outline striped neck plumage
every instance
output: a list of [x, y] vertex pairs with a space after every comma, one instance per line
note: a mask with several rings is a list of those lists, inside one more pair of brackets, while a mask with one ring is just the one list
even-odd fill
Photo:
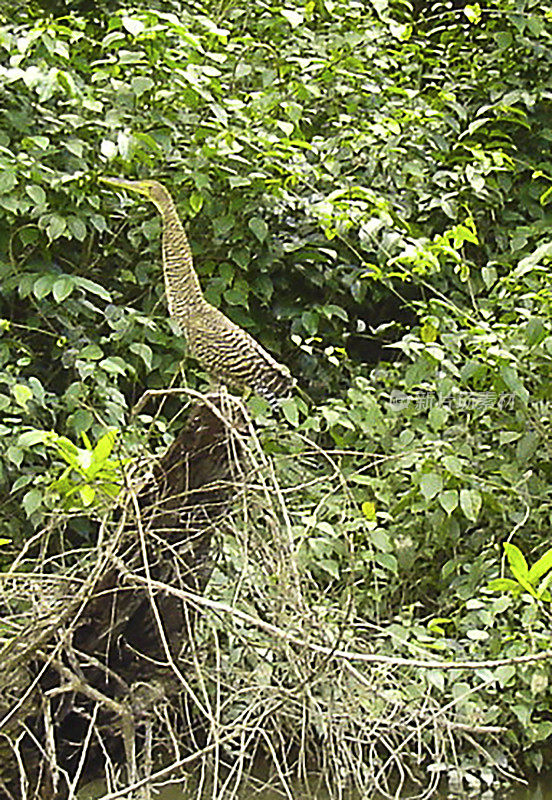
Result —
[[168, 307], [171, 317], [185, 324], [191, 315], [197, 310], [198, 306], [205, 302], [197, 274], [194, 267], [191, 249], [187, 237], [173, 201], [170, 195], [167, 191], [165, 197], [153, 200], [162, 217], [163, 225], [162, 247], [164, 275]]

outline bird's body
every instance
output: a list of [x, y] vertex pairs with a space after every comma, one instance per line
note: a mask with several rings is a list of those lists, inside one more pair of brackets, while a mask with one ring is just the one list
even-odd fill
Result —
[[191, 352], [214, 378], [234, 388], [241, 390], [248, 387], [272, 405], [288, 394], [294, 382], [287, 367], [280, 364], [256, 342], [254, 338], [205, 300], [193, 262], [190, 246], [170, 193], [164, 186], [156, 181], [134, 181], [112, 178], [100, 178], [104, 183], [142, 193], [155, 204], [161, 215], [163, 223], [163, 233], [162, 244], [164, 277], [169, 312], [184, 334]]

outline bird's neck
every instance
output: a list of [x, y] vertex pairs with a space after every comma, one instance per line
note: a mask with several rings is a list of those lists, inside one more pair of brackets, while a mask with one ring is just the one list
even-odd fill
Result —
[[171, 317], [185, 325], [187, 321], [200, 305], [205, 302], [197, 274], [194, 268], [191, 249], [187, 237], [173, 201], [170, 195], [159, 209], [163, 222], [163, 234], [162, 241], [164, 276], [168, 306]]

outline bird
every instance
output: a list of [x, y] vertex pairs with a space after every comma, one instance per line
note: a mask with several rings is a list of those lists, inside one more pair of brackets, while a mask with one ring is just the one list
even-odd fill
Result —
[[283, 399], [289, 396], [295, 382], [288, 368], [274, 359], [252, 336], [232, 321], [221, 311], [205, 299], [193, 261], [190, 245], [174, 201], [166, 186], [155, 180], [133, 180], [103, 176], [98, 179], [107, 185], [143, 195], [155, 205], [162, 218], [162, 256], [165, 288], [169, 314], [184, 335], [191, 353], [215, 380], [239, 392], [249, 389], [264, 400], [275, 410]]

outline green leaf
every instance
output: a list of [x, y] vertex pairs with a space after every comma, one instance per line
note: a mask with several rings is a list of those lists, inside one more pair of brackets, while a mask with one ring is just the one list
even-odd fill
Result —
[[79, 218], [73, 216], [68, 219], [68, 223], [69, 229], [73, 236], [79, 241], [83, 241], [86, 237], [87, 231], [85, 223]]
[[203, 205], [203, 199], [202, 195], [198, 192], [195, 191], [191, 193], [189, 199], [189, 203], [190, 207], [195, 213], [199, 213]]
[[104, 461], [109, 457], [113, 449], [116, 439], [116, 431], [112, 430], [103, 435], [99, 440], [93, 450], [93, 459], [96, 461]]
[[152, 349], [148, 345], [141, 343], [132, 343], [129, 348], [131, 352], [135, 353], [141, 357], [145, 364], [148, 370], [152, 370], [153, 353]]
[[12, 393], [14, 397], [17, 404], [26, 409], [28, 402], [32, 399], [33, 395], [32, 390], [28, 386], [21, 384], [17, 384], [12, 387]]
[[505, 665], [498, 667], [494, 670], [494, 674], [501, 688], [504, 688], [507, 683], [514, 677], [516, 673], [516, 669], [514, 665]]
[[84, 507], [88, 507], [94, 502], [96, 491], [92, 486], [86, 484], [79, 487], [79, 494], [81, 498]]
[[43, 444], [50, 441], [51, 435], [49, 432], [42, 430], [38, 430], [34, 429], [34, 430], [25, 431], [18, 437], [17, 444], [23, 447], [30, 447], [36, 444]]
[[540, 436], [536, 433], [532, 431], [529, 431], [520, 438], [516, 446], [516, 460], [520, 462], [525, 462], [532, 458], [540, 443]]
[[499, 32], [495, 34], [495, 38], [498, 46], [501, 49], [506, 49], [512, 45], [513, 41], [513, 37], [510, 32], [506, 31], [507, 32]]
[[76, 285], [88, 292], [96, 295], [108, 302], [112, 301], [111, 295], [104, 287], [89, 279], [78, 276], [74, 276], [73, 280]]
[[46, 201], [46, 193], [40, 186], [31, 184], [32, 185], [27, 186], [25, 190], [26, 192], [37, 205], [43, 205]]
[[443, 484], [441, 476], [434, 472], [430, 472], [422, 475], [420, 482], [420, 489], [426, 500], [430, 500], [434, 497], [441, 491]]
[[23, 452], [17, 447], [12, 445], [7, 448], [7, 452], [6, 454], [9, 461], [14, 464], [19, 468], [23, 460]]
[[104, 156], [109, 160], [111, 160], [117, 156], [118, 150], [117, 146], [114, 141], [103, 139], [100, 145], [100, 153]]
[[519, 583], [511, 579], [503, 578], [498, 578], [500, 579], [495, 579], [489, 582], [487, 588], [492, 591], [507, 591], [514, 592], [515, 594], [519, 593], [521, 588]]
[[63, 235], [66, 229], [67, 225], [66, 220], [62, 217], [53, 213], [49, 218], [49, 222], [47, 226], [46, 231], [48, 238], [53, 241]]
[[462, 489], [460, 492], [460, 506], [464, 514], [471, 522], [476, 522], [482, 505], [482, 499], [480, 494], [477, 490], [467, 489]]
[[90, 429], [94, 421], [93, 415], [87, 409], [78, 409], [68, 418], [67, 423], [68, 427], [73, 429], [78, 434], [79, 434]]
[[481, 7], [478, 2], [470, 5], [466, 5], [463, 10], [464, 13], [468, 19], [472, 24], [478, 24], [481, 19]]
[[533, 564], [528, 573], [528, 579], [531, 584], [535, 585], [545, 573], [552, 569], [552, 547], [540, 558]]
[[362, 503], [361, 509], [364, 515], [368, 520], [372, 521], [376, 519], [376, 507], [374, 502], [366, 501]]
[[534, 316], [529, 319], [525, 328], [525, 340], [530, 347], [537, 345], [546, 337], [547, 331], [542, 318]]
[[250, 229], [261, 243], [264, 242], [267, 237], [268, 233], [268, 227], [265, 221], [258, 217], [253, 217], [249, 220], [248, 225], [249, 229]]
[[64, 276], [56, 280], [53, 287], [53, 296], [57, 303], [63, 302], [72, 292], [75, 286], [73, 279], [68, 276]]
[[463, 475], [463, 471], [462, 462], [455, 456], [448, 455], [443, 457], [442, 461], [443, 465], [448, 472], [456, 477], [460, 477]]
[[395, 574], [399, 573], [398, 572], [398, 563], [396, 558], [394, 555], [387, 553], [378, 553], [374, 557], [374, 561], [379, 565], [385, 569]]
[[42, 502], [42, 493], [37, 489], [32, 489], [24, 495], [22, 500], [22, 504], [26, 514], [28, 518], [39, 508]]
[[134, 94], [139, 97], [146, 92], [150, 91], [154, 87], [154, 82], [151, 78], [143, 76], [139, 76], [131, 79], [131, 87]]
[[458, 506], [459, 499], [458, 490], [447, 490], [440, 493], [438, 498], [441, 506], [449, 516]]
[[106, 358], [99, 362], [99, 366], [109, 373], [116, 374], [125, 375], [128, 369], [128, 365], [119, 357], [115, 356]]
[[529, 572], [526, 560], [520, 549], [516, 546], [507, 542], [504, 545], [504, 550], [508, 560], [511, 569], [516, 571], [516, 576], [522, 576], [524, 580], [528, 579]]
[[284, 415], [286, 419], [293, 427], [297, 427], [299, 423], [299, 413], [297, 405], [295, 398], [287, 398], [281, 401], [280, 406]]
[[14, 172], [9, 170], [5, 170], [0, 173], [0, 194], [8, 193], [13, 189], [16, 184], [16, 177]]
[[76, 139], [70, 139], [65, 141], [64, 146], [65, 144], [66, 149], [78, 158], [82, 158], [83, 155], [84, 143], [83, 141]]
[[79, 357], [83, 359], [90, 360], [97, 360], [103, 357], [104, 353], [98, 345], [94, 344], [90, 344], [83, 348], [83, 350], [79, 353]]
[[33, 293], [36, 298], [40, 300], [47, 296], [51, 291], [58, 277], [55, 273], [52, 273], [41, 276], [34, 284], [33, 289]]
[[123, 26], [127, 32], [133, 36], [137, 36], [145, 30], [145, 25], [141, 20], [134, 18], [124, 16], [121, 20]]
[[292, 28], [294, 29], [301, 25], [304, 21], [304, 15], [296, 10], [287, 8], [281, 8], [280, 11], [281, 15], [285, 18]]
[[516, 369], [508, 365], [503, 365], [500, 369], [500, 376], [508, 388], [525, 404], [527, 404], [529, 397], [529, 393], [523, 384], [519, 377]]

